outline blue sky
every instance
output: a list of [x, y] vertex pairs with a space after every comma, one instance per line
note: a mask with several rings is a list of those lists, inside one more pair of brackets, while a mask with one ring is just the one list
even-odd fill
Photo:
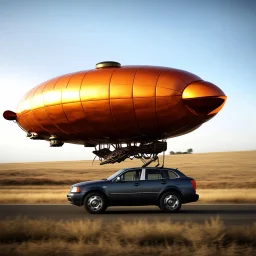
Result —
[[[193, 148], [195, 152], [202, 152], [250, 150], [256, 149], [256, 29], [256, 1], [250, 1], [155, 1], [113, 1], [24, 1], [0, 0], [0, 112], [9, 109], [15, 110], [18, 102], [29, 89], [44, 81], [59, 75], [86, 69], [93, 69], [96, 63], [105, 60], [115, 60], [124, 65], [152, 65], [173, 67], [189, 71], [219, 86], [228, 96], [227, 103], [217, 116], [190, 134], [168, 140], [168, 150], [178, 151]], [[81, 146], [65, 144], [62, 148], [50, 148], [47, 142], [29, 140], [22, 131], [13, 123], [0, 118], [0, 162], [52, 161], [57, 160], [92, 159], [93, 153]]]

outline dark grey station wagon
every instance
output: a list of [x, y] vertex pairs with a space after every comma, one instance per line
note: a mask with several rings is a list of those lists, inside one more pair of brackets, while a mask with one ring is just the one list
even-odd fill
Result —
[[199, 197], [196, 193], [196, 184], [195, 180], [185, 175], [180, 170], [169, 168], [142, 168], [133, 168], [123, 169], [118, 171], [106, 179], [94, 181], [83, 182], [72, 185], [69, 193], [67, 197], [71, 204], [79, 206], [84, 206], [89, 213], [101, 213], [105, 211], [108, 206], [128, 206], [157, 205], [162, 210], [166, 212], [178, 212], [182, 204], [198, 201]]

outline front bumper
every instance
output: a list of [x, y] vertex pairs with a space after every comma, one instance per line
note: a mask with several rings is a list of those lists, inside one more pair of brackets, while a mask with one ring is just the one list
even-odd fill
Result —
[[77, 206], [81, 206], [82, 204], [83, 198], [83, 194], [79, 193], [69, 193], [68, 195], [67, 193], [67, 198], [70, 203]]

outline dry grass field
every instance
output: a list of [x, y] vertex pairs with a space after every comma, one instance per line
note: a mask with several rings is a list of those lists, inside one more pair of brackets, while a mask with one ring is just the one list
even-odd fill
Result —
[[[256, 188], [256, 151], [244, 151], [240, 152], [233, 152], [211, 153], [200, 154], [178, 155], [170, 155], [166, 156], [165, 166], [179, 169], [187, 175], [196, 179], [199, 188]], [[69, 185], [81, 181], [105, 178], [121, 168], [141, 166], [141, 161], [137, 160], [127, 160], [119, 164], [107, 165], [100, 166], [98, 161], [95, 161], [92, 167], [92, 161], [85, 161], [52, 162], [34, 163], [18, 163], [0, 164], [0, 185]]]
[[[65, 203], [68, 190], [70, 185], [81, 181], [101, 179], [107, 177], [119, 169], [128, 167], [141, 166], [140, 160], [128, 160], [119, 164], [100, 166], [98, 161], [94, 162], [92, 167], [92, 161], [47, 162], [41, 163], [20, 163], [0, 164], [0, 189], [4, 196], [0, 198], [0, 203]], [[197, 182], [197, 190], [200, 195], [200, 202], [204, 203], [208, 202], [212, 203], [217, 202], [256, 203], [256, 151], [243, 151], [241, 152], [231, 152], [213, 153], [182, 155], [172, 155], [166, 156], [165, 166], [168, 167], [178, 168], [188, 176], [194, 177]]]
[[[47, 203], [54, 203], [59, 204], [68, 203], [66, 197], [70, 187], [64, 186], [22, 186], [17, 188], [16, 186], [11, 186], [9, 187], [0, 187], [0, 191], [3, 196], [0, 199], [0, 204], [17, 203], [17, 204], [22, 203], [29, 204], [38, 203], [42, 204]], [[243, 189], [197, 189], [197, 193], [200, 195], [200, 199], [197, 203], [256, 203], [256, 189], [247, 189], [241, 188]]]
[[140, 220], [131, 222], [117, 221], [110, 225], [100, 221], [65, 221], [41, 220], [15, 219], [0, 222], [0, 247], [1, 255], [11, 255], [15, 256], [24, 255], [28, 256], [33, 255], [58, 255], [62, 256], [77, 255], [158, 255], [162, 256], [173, 255], [196, 255], [200, 256], [219, 255], [227, 256], [242, 255], [255, 255], [256, 251], [256, 223], [246, 227], [235, 226], [227, 229], [219, 219], [211, 219], [204, 224], [190, 223], [183, 224], [168, 222], [163, 223], [155, 221], [151, 222]]

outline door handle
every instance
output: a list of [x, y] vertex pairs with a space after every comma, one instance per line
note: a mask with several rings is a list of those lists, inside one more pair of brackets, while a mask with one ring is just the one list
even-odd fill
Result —
[[141, 184], [139, 183], [135, 183], [134, 186], [139, 186]]
[[167, 182], [166, 181], [162, 181], [161, 184], [166, 184]]

